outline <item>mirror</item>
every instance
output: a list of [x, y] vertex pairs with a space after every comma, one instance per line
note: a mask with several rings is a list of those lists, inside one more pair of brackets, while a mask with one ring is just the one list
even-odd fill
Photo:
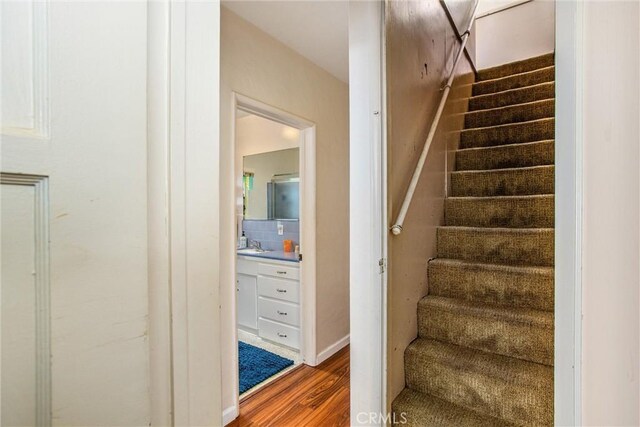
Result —
[[261, 219], [270, 220], [299, 219], [299, 148], [288, 149], [251, 155], [243, 157], [243, 213], [244, 219]]

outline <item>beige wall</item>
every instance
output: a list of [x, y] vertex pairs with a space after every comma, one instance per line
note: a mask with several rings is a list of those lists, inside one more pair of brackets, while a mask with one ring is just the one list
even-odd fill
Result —
[[[442, 93], [439, 89], [450, 72], [459, 44], [442, 6], [437, 0], [424, 1], [388, 1], [386, 7], [387, 78], [388, 140], [388, 206], [389, 220], [393, 222], [398, 212]], [[436, 254], [436, 227], [442, 224], [448, 160], [446, 155], [448, 140], [445, 128], [461, 128], [461, 119], [450, 117], [454, 110], [462, 111], [466, 110], [466, 102], [450, 102], [429, 154], [422, 177], [405, 221], [403, 235], [389, 237], [388, 352], [389, 404], [404, 386], [404, 350], [417, 335], [417, 303], [427, 292], [426, 261]], [[452, 91], [452, 98], [468, 95], [471, 86], [462, 84], [473, 81], [470, 64], [464, 57], [458, 67], [459, 76]], [[456, 146], [455, 138], [450, 138], [449, 145]]]
[[582, 396], [583, 425], [639, 425], [639, 371], [640, 357], [638, 304], [639, 300], [639, 190], [639, 119], [640, 73], [638, 53], [640, 49], [639, 36], [639, 2], [584, 2], [583, 121], [583, 253]]
[[555, 37], [555, 5], [553, 0], [535, 0], [477, 19], [475, 24], [476, 32], [476, 65], [478, 69], [482, 69], [548, 53], [554, 51]]
[[234, 178], [233, 174], [234, 154], [232, 136], [232, 95], [233, 91], [302, 117], [315, 123], [317, 143], [316, 151], [317, 185], [316, 193], [317, 213], [317, 286], [316, 297], [317, 325], [316, 346], [318, 353], [349, 334], [349, 263], [348, 122], [348, 85], [344, 83], [223, 7], [221, 13], [221, 240], [221, 287], [222, 323], [223, 409], [232, 406], [235, 398], [231, 384], [237, 380], [228, 367], [236, 363], [231, 350], [236, 346], [231, 334], [235, 321], [232, 317], [231, 307], [234, 289], [235, 230], [234, 213]]

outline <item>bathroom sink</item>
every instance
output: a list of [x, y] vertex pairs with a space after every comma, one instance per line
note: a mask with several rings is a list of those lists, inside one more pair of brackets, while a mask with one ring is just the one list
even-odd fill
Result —
[[247, 248], [243, 249], [238, 249], [237, 252], [239, 254], [253, 255], [257, 254], [261, 254], [270, 252], [269, 250], [250, 248]]

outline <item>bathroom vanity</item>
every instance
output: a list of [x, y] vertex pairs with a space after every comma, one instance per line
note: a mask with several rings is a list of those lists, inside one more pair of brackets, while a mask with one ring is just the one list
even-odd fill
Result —
[[266, 340], [298, 350], [300, 346], [300, 272], [299, 263], [293, 253], [283, 253], [274, 251], [251, 255], [244, 255], [239, 250], [237, 258], [236, 288], [237, 292], [237, 322], [239, 328], [256, 335]]

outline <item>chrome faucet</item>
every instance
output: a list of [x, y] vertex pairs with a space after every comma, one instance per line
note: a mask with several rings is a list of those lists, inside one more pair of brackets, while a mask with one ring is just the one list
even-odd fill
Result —
[[260, 242], [256, 240], [249, 240], [249, 247], [254, 249], [258, 251], [262, 251], [261, 242]]

